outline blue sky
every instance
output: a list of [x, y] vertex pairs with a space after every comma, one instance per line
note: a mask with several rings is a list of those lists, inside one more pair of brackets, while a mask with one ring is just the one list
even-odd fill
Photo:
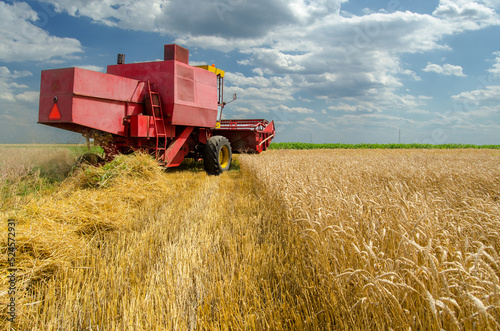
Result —
[[76, 66], [103, 72], [108, 64], [114, 64], [118, 53], [126, 53], [126, 62], [153, 61], [163, 58], [163, 44], [176, 43], [190, 49], [190, 61], [194, 64], [212, 63], [226, 71], [226, 97], [238, 93], [238, 100], [225, 108], [225, 118], [264, 118], [277, 122], [277, 141], [368, 143], [451, 143], [500, 144], [500, 0], [444, 0], [428, 1], [406, 0], [251, 0], [43, 0], [39, 1], [0, 1], [0, 143], [18, 143], [76, 142], [81, 139], [78, 135], [36, 124], [38, 111], [38, 94], [41, 70]]

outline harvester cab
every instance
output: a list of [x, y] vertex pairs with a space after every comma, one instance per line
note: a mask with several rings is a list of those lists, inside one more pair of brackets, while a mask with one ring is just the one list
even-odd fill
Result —
[[222, 111], [227, 104], [224, 100], [224, 71], [213, 66], [189, 66], [189, 50], [174, 44], [164, 46], [164, 61], [125, 64], [123, 54], [118, 55], [117, 64], [108, 66], [107, 74], [78, 68], [55, 69], [42, 71], [39, 108], [39, 123], [66, 130], [77, 132], [91, 138], [104, 149], [108, 159], [119, 153], [129, 153], [140, 149], [153, 155], [166, 167], [176, 167], [186, 158], [203, 159], [207, 173], [217, 175], [229, 169], [233, 153], [260, 153], [266, 150], [275, 135], [274, 122], [262, 119], [242, 120], [222, 119]]

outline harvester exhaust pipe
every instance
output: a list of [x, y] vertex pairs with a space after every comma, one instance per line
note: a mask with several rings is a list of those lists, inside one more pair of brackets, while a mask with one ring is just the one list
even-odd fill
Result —
[[125, 54], [118, 54], [117, 60], [117, 64], [125, 64]]

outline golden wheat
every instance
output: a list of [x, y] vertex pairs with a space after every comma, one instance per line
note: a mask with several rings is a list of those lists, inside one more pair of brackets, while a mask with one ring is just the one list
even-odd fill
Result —
[[12, 212], [18, 218], [20, 286], [23, 290], [18, 295], [18, 319], [16, 325], [0, 324], [21, 329], [128, 329], [132, 330], [197, 329], [425, 329], [495, 329], [499, 328], [500, 230], [500, 157], [496, 151], [417, 151], [338, 150], [334, 151], [269, 151], [258, 156], [240, 155], [241, 170], [212, 177], [197, 169], [163, 173], [146, 155], [135, 158], [123, 157], [106, 167], [85, 169], [70, 176], [55, 193], [33, 197]]
[[[240, 159], [270, 191], [288, 207], [290, 219], [299, 227], [307, 251], [303, 254], [313, 282], [310, 292], [318, 304], [316, 313], [328, 314], [336, 321], [346, 321], [349, 326], [363, 329], [374, 328], [459, 329], [464, 328], [497, 329], [500, 321], [500, 259], [499, 255], [500, 243], [500, 172], [498, 151], [289, 151], [267, 153], [258, 157], [246, 156]], [[333, 309], [325, 311], [325, 302], [333, 301]]]
[[68, 175], [72, 168], [76, 157], [66, 148], [28, 147], [3, 147], [6, 145], [0, 145], [0, 212], [3, 212], [20, 207], [35, 196], [40, 196], [39, 191], [46, 191], [52, 188], [50, 184], [61, 181]]

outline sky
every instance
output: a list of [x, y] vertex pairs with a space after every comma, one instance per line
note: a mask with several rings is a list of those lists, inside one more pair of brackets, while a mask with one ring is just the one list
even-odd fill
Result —
[[190, 49], [190, 64], [213, 64], [226, 71], [226, 100], [236, 92], [239, 98], [224, 109], [223, 118], [263, 118], [276, 121], [276, 142], [293, 141], [320, 143], [445, 143], [500, 144], [500, 0], [287, 0], [42, 0], [38, 1], [0, 1], [0, 143], [73, 143], [82, 141], [80, 135], [37, 124], [41, 70], [70, 67], [76, 67], [105, 72], [107, 65], [115, 64], [117, 53], [126, 54], [126, 63], [152, 61], [163, 59], [163, 45], [174, 43]]

